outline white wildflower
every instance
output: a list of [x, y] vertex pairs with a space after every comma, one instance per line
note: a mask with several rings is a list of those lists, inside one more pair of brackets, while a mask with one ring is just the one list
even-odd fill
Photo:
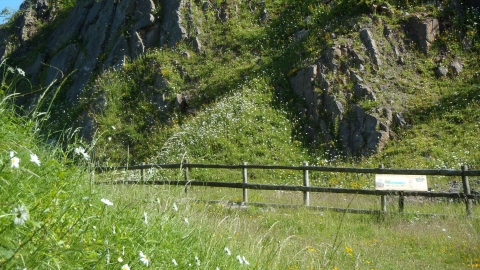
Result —
[[224, 250], [227, 254], [229, 257], [231, 255], [231, 251], [227, 248], [229, 247], [225, 247]]
[[130, 270], [130, 268], [128, 264], [124, 264], [126, 265], [123, 265], [121, 269], [124, 270]]
[[178, 265], [175, 259], [172, 259], [172, 264], [173, 262], [174, 266], [178, 266]]
[[240, 255], [237, 255], [236, 257], [240, 264], [243, 264], [243, 261]]
[[244, 256], [237, 255], [236, 257], [240, 264], [244, 264], [249, 265], [250, 263], [246, 260]]
[[11, 168], [19, 168], [19, 164], [20, 160], [18, 157], [16, 157], [13, 151], [10, 152], [11, 164]]
[[28, 212], [24, 205], [20, 205], [20, 206], [14, 208], [14, 215], [15, 213], [14, 224], [17, 225], [24, 225], [25, 222], [28, 218]]
[[114, 204], [109, 200], [104, 198], [102, 198], [101, 201], [102, 202], [106, 205], [111, 206]]
[[174, 211], [178, 211], [178, 207], [177, 207], [176, 203], [173, 203], [173, 207]]
[[246, 260], [245, 256], [242, 256], [243, 261], [246, 265], [250, 265], [248, 261]]
[[145, 224], [148, 224], [147, 212], [144, 212], [144, 220]]
[[196, 265], [199, 266], [200, 266], [201, 262], [198, 257], [199, 256], [195, 256]]
[[145, 254], [144, 254], [141, 250], [139, 254], [141, 262], [145, 264], [147, 267], [149, 264], [149, 260]]
[[30, 154], [30, 161], [38, 165], [39, 167], [41, 163], [37, 155], [35, 154]]
[[20, 68], [17, 68], [17, 71], [21, 76], [25, 76], [25, 72]]
[[85, 160], [89, 160], [90, 158], [90, 157], [86, 152], [86, 150], [82, 147], [78, 147], [74, 149], [75, 154], [80, 155], [82, 155], [83, 156]]

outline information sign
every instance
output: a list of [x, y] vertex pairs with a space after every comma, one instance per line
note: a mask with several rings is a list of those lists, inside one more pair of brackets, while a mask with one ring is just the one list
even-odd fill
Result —
[[406, 191], [428, 191], [427, 180], [426, 175], [395, 175], [377, 174], [375, 178], [375, 186], [376, 190], [385, 190]]

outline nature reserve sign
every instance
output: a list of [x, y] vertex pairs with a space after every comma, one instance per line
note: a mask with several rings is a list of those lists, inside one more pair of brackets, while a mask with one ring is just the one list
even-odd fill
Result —
[[409, 191], [428, 191], [427, 180], [426, 175], [395, 175], [377, 174], [375, 180], [375, 186], [376, 190], [388, 190]]

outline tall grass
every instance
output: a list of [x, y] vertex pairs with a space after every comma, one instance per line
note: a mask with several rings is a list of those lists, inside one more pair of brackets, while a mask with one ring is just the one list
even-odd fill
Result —
[[[408, 104], [416, 123], [409, 129], [398, 132], [402, 138], [392, 141], [382, 153], [360, 161], [325, 159], [320, 148], [310, 151], [303, 128], [306, 122], [295, 108], [301, 103], [288, 93], [288, 82], [285, 77], [292, 69], [301, 68], [309, 57], [321, 52], [320, 45], [331, 45], [333, 41], [323, 27], [330, 27], [337, 34], [349, 34], [348, 21], [330, 19], [344, 14], [341, 8], [349, 8], [345, 14], [356, 14], [354, 1], [336, 1], [341, 7], [321, 5], [314, 1], [301, 2], [282, 1], [269, 3], [271, 25], [251, 23], [258, 18], [246, 12], [226, 25], [217, 24], [213, 16], [205, 21], [206, 29], [217, 39], [210, 42], [220, 46], [186, 59], [174, 50], [157, 50], [127, 65], [124, 70], [106, 74], [98, 83], [110, 98], [109, 105], [99, 118], [100, 130], [95, 149], [79, 143], [63, 148], [42, 142], [36, 129], [51, 111], [38, 111], [34, 118], [18, 116], [12, 100], [18, 80], [24, 80], [20, 71], [3, 65], [0, 69], [14, 80], [3, 77], [0, 96], [0, 269], [118, 269], [150, 267], [156, 269], [352, 269], [464, 269], [480, 267], [480, 226], [477, 207], [472, 219], [463, 219], [464, 205], [444, 202], [413, 201], [406, 215], [393, 214], [395, 201], [388, 202], [393, 211], [385, 216], [361, 215], [316, 211], [300, 208], [295, 210], [239, 206], [227, 203], [241, 197], [232, 191], [195, 188], [185, 195], [182, 187], [116, 186], [96, 186], [93, 181], [137, 176], [123, 173], [96, 175], [91, 171], [93, 155], [115, 163], [132, 161], [131, 153], [135, 153], [134, 162], [177, 162], [185, 159], [194, 162], [238, 164], [242, 162], [265, 164], [299, 165], [304, 161], [318, 165], [377, 167], [381, 162], [387, 167], [432, 168], [454, 168], [466, 164], [473, 168], [478, 167], [478, 91], [475, 85], [478, 81], [465, 75], [466, 81], [438, 82], [427, 76], [427, 87], [433, 94], [414, 99]], [[167, 95], [175, 95], [175, 86], [199, 94], [197, 116], [183, 116], [172, 110], [166, 125], [144, 133], [145, 113], [154, 113], [150, 97], [139, 95], [142, 80], [153, 80], [154, 71], [144, 64], [154, 60], [161, 64], [162, 72], [171, 82]], [[351, 177], [340, 174], [319, 174], [311, 174], [312, 184], [337, 187], [372, 188], [369, 176]], [[330, 194], [315, 194], [311, 203], [334, 207], [361, 206], [380, 207], [378, 202]], [[296, 172], [250, 172], [249, 181], [299, 185], [302, 176]], [[195, 170], [190, 173], [194, 179], [233, 181], [241, 177], [240, 173]], [[251, 192], [252, 201], [296, 202], [300, 197], [289, 193]], [[290, 36], [305, 27], [320, 31], [318, 35], [309, 37], [305, 44], [295, 44]], [[150, 177], [181, 179], [181, 171], [166, 172], [151, 171]], [[177, 59], [187, 70], [190, 80], [179, 78], [172, 61]], [[196, 203], [195, 199], [221, 200], [218, 204]], [[435, 181], [444, 189], [452, 179], [440, 179]], [[429, 217], [420, 214], [432, 212], [440, 214]], [[472, 60], [466, 63], [471, 67], [478, 67]], [[250, 10], [245, 2], [240, 10]], [[406, 76], [414, 76], [414, 71], [406, 71]], [[297, 53], [303, 47], [306, 57]], [[255, 50], [261, 45], [267, 47], [262, 51]], [[428, 61], [422, 55], [417, 62]], [[224, 41], [219, 33], [227, 33]], [[415, 104], [430, 105], [426, 109]], [[311, 20], [305, 20], [306, 15], [312, 15]]]

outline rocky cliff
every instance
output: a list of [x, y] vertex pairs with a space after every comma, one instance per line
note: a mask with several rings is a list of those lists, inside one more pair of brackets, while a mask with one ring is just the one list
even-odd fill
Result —
[[[150, 0], [109, 0], [103, 1], [87, 0], [78, 2], [58, 26], [50, 33], [43, 34], [47, 43], [45, 49], [38, 53], [33, 64], [25, 68], [27, 74], [32, 80], [48, 85], [59, 80], [74, 70], [72, 77], [73, 83], [66, 92], [65, 101], [71, 104], [75, 103], [82, 91], [92, 78], [92, 76], [110, 68], [117, 68], [122, 66], [127, 58], [132, 60], [137, 58], [150, 48], [166, 45], [173, 46], [180, 40], [186, 37], [186, 32], [181, 22], [180, 9], [183, 1], [167, 1], [161, 2]], [[26, 1], [21, 8], [21, 13], [15, 21], [16, 31], [15, 35], [21, 42], [19, 46], [14, 49], [9, 46], [11, 39], [7, 38], [5, 34], [0, 34], [0, 50], [2, 59], [11, 50], [11, 57], [15, 57], [29, 50], [34, 49], [35, 45], [28, 42], [37, 32], [37, 27], [43, 23], [52, 23], [55, 19], [55, 6], [46, 0], [37, 0], [32, 2]]]
[[[332, 157], [342, 156], [351, 157], [369, 156], [382, 150], [388, 141], [396, 136], [392, 129], [408, 127], [409, 123], [405, 118], [402, 104], [409, 94], [400, 86], [399, 81], [419, 79], [402, 77], [402, 70], [413, 68], [412, 63], [416, 57], [409, 48], [411, 43], [424, 54], [428, 56], [430, 47], [441, 31], [447, 31], [449, 22], [421, 13], [412, 14], [404, 13], [395, 16], [403, 16], [404, 24], [394, 30], [381, 20], [373, 20], [364, 24], [355, 25], [357, 34], [347, 39], [338, 38], [332, 47], [325, 49], [321, 56], [310, 65], [300, 70], [289, 80], [294, 92], [305, 101], [304, 113], [311, 121], [311, 126], [305, 127], [305, 133], [310, 135], [312, 141], [318, 141], [326, 146], [328, 154]], [[462, 72], [463, 62], [452, 55], [445, 57], [449, 53], [441, 52], [444, 57], [437, 57], [437, 68], [428, 72], [435, 73], [438, 78], [449, 76], [457, 76]], [[394, 16], [392, 8], [386, 4], [375, 4], [370, 7], [373, 14], [378, 13], [388, 16]]]

